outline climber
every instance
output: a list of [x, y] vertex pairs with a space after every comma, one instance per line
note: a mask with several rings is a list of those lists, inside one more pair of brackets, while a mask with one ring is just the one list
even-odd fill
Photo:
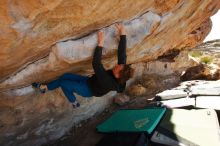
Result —
[[90, 77], [67, 73], [58, 78], [58, 79], [46, 84], [34, 83], [33, 82], [32, 86], [40, 89], [41, 93], [45, 93], [48, 90], [53, 90], [59, 87], [61, 87], [62, 90], [65, 95], [72, 104], [74, 108], [78, 107], [81, 105], [80, 104], [76, 99], [73, 93], [76, 93], [84, 97], [101, 96], [109, 92], [110, 91], [116, 91], [119, 93], [124, 91], [126, 85], [126, 81], [131, 77], [133, 73], [133, 69], [128, 65], [126, 65], [126, 33], [123, 24], [119, 23], [120, 24], [115, 24], [115, 26], [120, 35], [120, 39], [118, 47], [118, 64], [111, 70], [105, 70], [101, 62], [101, 58], [104, 41], [104, 33], [100, 31], [99, 31], [97, 36], [98, 42], [98, 44], [94, 52], [92, 64], [95, 74], [94, 74]]

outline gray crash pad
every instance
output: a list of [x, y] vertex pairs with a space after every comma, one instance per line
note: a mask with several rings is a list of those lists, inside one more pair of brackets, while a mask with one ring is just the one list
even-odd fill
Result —
[[195, 98], [194, 98], [184, 97], [186, 98], [182, 98], [169, 100], [160, 101], [160, 103], [164, 106], [168, 108], [175, 108], [180, 107], [191, 106], [195, 106], [196, 104]]
[[196, 98], [196, 102], [195, 106], [201, 108], [207, 108], [211, 109], [220, 110], [220, 96], [197, 96]]
[[190, 87], [191, 94], [194, 95], [211, 95], [215, 96], [216, 95], [220, 95], [220, 82], [218, 81], [209, 81], [211, 82], [206, 82], [203, 84], [193, 85], [195, 86]]
[[165, 100], [174, 99], [178, 98], [187, 97], [188, 95], [187, 91], [186, 91], [182, 89], [176, 90], [177, 89], [172, 89], [170, 90], [166, 90], [160, 93], [156, 94], [155, 100], [156, 99], [158, 101]]
[[164, 117], [161, 122], [156, 129], [157, 132], [161, 133], [167, 137], [168, 137], [183, 144], [193, 146], [220, 146], [219, 126], [218, 119], [216, 113], [213, 109], [197, 109], [192, 110], [180, 109], [167, 109], [166, 113]]

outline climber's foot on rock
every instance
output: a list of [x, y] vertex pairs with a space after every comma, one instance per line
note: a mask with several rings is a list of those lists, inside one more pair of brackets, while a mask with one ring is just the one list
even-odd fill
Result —
[[46, 85], [42, 85], [41, 83], [32, 83], [32, 86], [39, 89], [41, 93], [44, 93], [48, 90]]
[[80, 107], [80, 103], [76, 101], [72, 103], [72, 105], [74, 109]]

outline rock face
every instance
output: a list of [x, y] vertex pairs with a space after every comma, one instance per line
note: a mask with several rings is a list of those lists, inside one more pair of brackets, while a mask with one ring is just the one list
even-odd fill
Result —
[[107, 68], [111, 68], [115, 63], [115, 55], [118, 41], [117, 36], [114, 30], [113, 23], [123, 21], [128, 32], [128, 62], [131, 63], [155, 59], [160, 55], [169, 50], [175, 48], [191, 47], [201, 42], [209, 32], [211, 27], [211, 23], [209, 17], [219, 10], [219, 0], [202, 1], [198, 0], [194, 1], [174, 0], [149, 0], [151, 1], [140, 0], [136, 2], [126, 0], [118, 1], [108, 0], [104, 2], [100, 0], [93, 1], [89, 0], [84, 1], [72, 0], [39, 1], [25, 0], [14, 0], [9, 2], [4, 1], [0, 3], [2, 7], [0, 17], [3, 22], [0, 26], [1, 33], [0, 38], [1, 49], [0, 54], [0, 73], [1, 71], [0, 80], [1, 80], [0, 89], [2, 90], [30, 85], [34, 81], [47, 81], [55, 78], [65, 72], [78, 72], [86, 74], [91, 74], [91, 59], [96, 42], [96, 30], [101, 29], [106, 32], [105, 50], [103, 54], [107, 57], [103, 61]]
[[[191, 66], [196, 66], [199, 64], [193, 60], [188, 58], [188, 53], [189, 51], [185, 50], [187, 51], [182, 51], [177, 54], [176, 51], [172, 52], [169, 52], [169, 55], [165, 55], [165, 57], [161, 57], [158, 60], [145, 63], [139, 63], [132, 65], [136, 72], [135, 71], [136, 78], [127, 89], [126, 91], [129, 96], [133, 96], [136, 97], [140, 96], [145, 97], [162, 91], [166, 89], [171, 88], [179, 84], [180, 80], [180, 75]], [[173, 56], [172, 58], [169, 56]]]
[[116, 63], [116, 51], [119, 37], [114, 28], [114, 23], [123, 21], [127, 32], [128, 43], [127, 54], [128, 63], [131, 64], [144, 61], [149, 61], [154, 60], [171, 50], [178, 50], [192, 47], [202, 42], [209, 32], [211, 28], [211, 22], [209, 18], [217, 12], [220, 7], [220, 0], [208, 0], [204, 1], [196, 0], [191, 1], [187, 0], [140, 0], [136, 1], [126, 0], [86, 0], [82, 1], [78, 0], [2, 0], [0, 3], [0, 63], [0, 95], [1, 99], [0, 104], [0, 145], [39, 145], [48, 141], [59, 137], [73, 125], [81, 120], [88, 118], [100, 111], [111, 102], [112, 95], [116, 93], [111, 93], [103, 98], [81, 99], [82, 106], [79, 110], [73, 111], [60, 90], [49, 92], [44, 95], [40, 95], [30, 87], [31, 83], [36, 81], [41, 82], [47, 82], [56, 78], [66, 72], [80, 73], [86, 75], [91, 75], [93, 72], [91, 65], [93, 51], [97, 41], [96, 36], [97, 30], [102, 29], [105, 33], [105, 40], [103, 54], [104, 56], [102, 61], [107, 69], [112, 68]]
[[214, 72], [212, 72], [212, 70], [204, 65], [203, 64], [199, 64], [201, 65], [194, 66], [187, 69], [185, 73], [181, 76], [181, 80], [183, 81], [192, 80], [218, 80], [220, 77], [219, 73], [220, 71], [218, 70]]
[[197, 66], [193, 66], [187, 69], [183, 75], [182, 74], [181, 79], [182, 81], [191, 80], [197, 80], [201, 79], [206, 80], [216, 80], [220, 79], [220, 63], [219, 65], [220, 59], [220, 40], [213, 40], [199, 45], [191, 50], [189, 53], [191, 59], [192, 59], [199, 64], [195, 65]]
[[61, 90], [56, 90], [52, 92], [48, 92], [43, 95], [33, 92], [31, 87], [26, 87], [30, 89], [21, 89], [13, 90], [9, 93], [1, 93], [0, 112], [0, 145], [5, 146], [21, 146], [40, 145], [47, 142], [58, 138], [62, 136], [74, 126], [76, 126], [80, 121], [85, 120], [91, 118], [95, 114], [104, 110], [112, 101], [112, 97], [115, 93], [109, 93], [103, 98], [94, 97], [89, 99], [85, 99], [77, 96], [77, 98], [81, 104], [81, 107], [77, 109], [73, 109], [64, 96]]

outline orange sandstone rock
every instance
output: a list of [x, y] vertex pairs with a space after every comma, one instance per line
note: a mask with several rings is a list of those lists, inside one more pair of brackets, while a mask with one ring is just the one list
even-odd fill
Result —
[[93, 51], [96, 44], [96, 31], [101, 28], [107, 33], [104, 54], [103, 62], [106, 68], [111, 68], [116, 62], [117, 34], [115, 34], [113, 24], [120, 21], [125, 23], [128, 33], [128, 63], [153, 60], [170, 49], [177, 48], [192, 47], [199, 43], [203, 40], [210, 30], [212, 24], [208, 20], [219, 8], [219, 0], [201, 1], [197, 0], [193, 1], [185, 1], [181, 0], [169, 1], [159, 0], [155, 1], [151, 0], [150, 1], [140, 0], [135, 2], [127, 0], [118, 1], [108, 0], [104, 1], [100, 0], [93, 1], [89, 0], [82, 1], [74, 0], [53, 0], [47, 1], [15, 0], [8, 2], [1, 2], [1, 10], [0, 17], [3, 21], [0, 25], [0, 42], [1, 46], [0, 55], [0, 82], [0, 89], [1, 91], [13, 88], [17, 88], [30, 85], [33, 81], [48, 81], [54, 79], [65, 72], [72, 72], [86, 74], [92, 74], [91, 62]]

